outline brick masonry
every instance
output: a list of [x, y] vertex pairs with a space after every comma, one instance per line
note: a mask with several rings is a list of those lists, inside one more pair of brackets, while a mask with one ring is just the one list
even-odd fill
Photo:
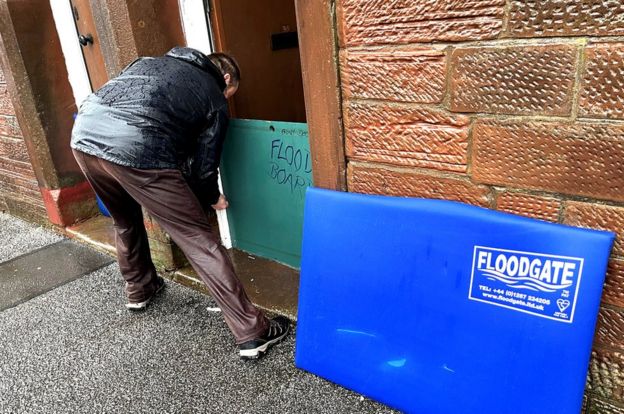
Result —
[[477, 182], [524, 188], [624, 202], [624, 125], [581, 122], [572, 124], [563, 122], [504, 121], [486, 120], [477, 121], [473, 134], [473, 177]]
[[624, 207], [620, 207], [584, 202], [570, 201], [565, 204], [564, 224], [612, 231], [618, 234], [615, 241], [613, 249], [613, 254], [620, 256], [624, 256]]
[[603, 297], [605, 303], [624, 308], [624, 260], [614, 258], [610, 261], [606, 279]]
[[465, 172], [467, 167], [468, 126], [469, 118], [440, 111], [408, 106], [348, 103], [345, 110], [346, 144], [346, 154], [352, 160], [375, 161], [399, 165], [423, 167], [440, 170]]
[[505, 0], [425, 0], [415, 1], [393, 0], [342, 0], [339, 4], [341, 38], [344, 45], [381, 44], [398, 44], [416, 42], [430, 42], [435, 40], [452, 41], [490, 39], [499, 35], [502, 29]]
[[624, 394], [624, 352], [607, 348], [606, 347], [596, 346], [593, 351], [590, 363], [587, 390], [591, 393], [603, 398], [618, 401], [622, 401]]
[[612, 348], [616, 348], [624, 351], [624, 310], [618, 308], [606, 307], [602, 307], [600, 310], [596, 331], [595, 344]]
[[569, 45], [552, 45], [548, 46], [486, 47], [457, 48], [452, 54], [451, 97], [451, 110], [458, 112], [481, 112], [497, 114], [519, 114], [568, 115], [571, 111], [575, 76], [577, 48]]
[[349, 163], [348, 182], [350, 191], [362, 193], [430, 198], [437, 199], [448, 199], [486, 207], [490, 206], [490, 193], [487, 187], [473, 184], [467, 178], [443, 176], [401, 169], [391, 169], [386, 167], [365, 165], [356, 163]]
[[537, 196], [528, 194], [507, 191], [500, 194], [496, 197], [496, 208], [498, 210], [514, 214], [522, 215], [556, 223], [559, 219], [562, 201], [554, 198]]
[[0, 136], [12, 138], [23, 138], [20, 127], [16, 118], [14, 115], [0, 115]]
[[8, 114], [12, 112], [12, 106], [9, 94], [5, 83], [0, 82], [0, 114]]
[[446, 73], [446, 57], [443, 51], [431, 50], [397, 51], [385, 51], [373, 50], [346, 52], [342, 53], [342, 87], [345, 98], [381, 99], [408, 102], [429, 103], [440, 103], [443, 99], [446, 87], [445, 83]]
[[456, 200], [552, 222], [613, 231], [617, 236], [608, 267], [586, 398], [585, 414], [624, 414], [624, 351], [622, 344], [624, 305], [624, 81], [624, 2], [617, 0], [421, 0], [336, 0], [338, 42], [348, 191]]
[[612, 403], [596, 398], [594, 398], [591, 402], [588, 407], [587, 414], [624, 414], [624, 405], [618, 406]]
[[624, 43], [606, 43], [589, 46], [586, 51], [586, 62], [581, 84], [580, 101], [580, 115], [587, 117], [620, 119], [624, 119]]
[[29, 163], [29, 157], [23, 139], [15, 137], [0, 136], [0, 157], [6, 158], [21, 162]]
[[507, 36], [512, 37], [538, 37], [561, 36], [624, 36], [624, 3], [617, 0], [511, 0]]
[[34, 172], [32, 168], [24, 140], [7, 90], [5, 78], [0, 67], [0, 210], [31, 220], [43, 223], [47, 222], [47, 214]]

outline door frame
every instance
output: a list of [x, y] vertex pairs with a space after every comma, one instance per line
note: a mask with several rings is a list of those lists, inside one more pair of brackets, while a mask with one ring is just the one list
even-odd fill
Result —
[[340, 77], [338, 46], [338, 24], [336, 0], [294, 0], [295, 4], [297, 23], [305, 103], [312, 159], [313, 182], [315, 187], [347, 192], [347, 177]]
[[66, 65], [69, 80], [75, 100], [78, 109], [83, 101], [92, 91], [88, 73], [81, 47], [77, 41], [78, 33], [75, 23], [71, 4], [69, 0], [50, 0], [50, 4]]

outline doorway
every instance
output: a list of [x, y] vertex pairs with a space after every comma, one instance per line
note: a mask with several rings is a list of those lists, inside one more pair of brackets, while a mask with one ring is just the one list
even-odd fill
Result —
[[[211, 0], [204, 2], [204, 16], [208, 16], [205, 26], [209, 33], [211, 51], [233, 54], [241, 69], [241, 82], [237, 93], [229, 102], [231, 118], [222, 158], [221, 173], [223, 190], [230, 202], [226, 222], [220, 221], [222, 237], [225, 223], [233, 247], [296, 268], [300, 267], [300, 258], [305, 190], [312, 182], [312, 162], [310, 154], [297, 31], [297, 24], [294, 0]], [[191, 47], [197, 47], [189, 40], [199, 29], [197, 24], [189, 24], [184, 11], [199, 0], [180, 0], [187, 41]]]
[[297, 25], [294, 0], [256, 0], [252, 2], [245, 0], [211, 0], [210, 15], [213, 31], [215, 50], [232, 54], [241, 66], [242, 82], [230, 105], [233, 118], [295, 122], [305, 123], [306, 119], [297, 34]]
[[[219, 227], [225, 247], [235, 247], [294, 267], [299, 268], [305, 190], [312, 182], [312, 172], [297, 34], [297, 24], [294, 0], [260, 0], [252, 2], [237, 0], [179, 0], [180, 20], [165, 20], [161, 14], [154, 19], [155, 25], [137, 26], [135, 35], [140, 36], [140, 30], [153, 30], [164, 25], [176, 25], [179, 31], [181, 20], [187, 45], [208, 53], [214, 50], [232, 53], [239, 62], [242, 72], [241, 87], [231, 102], [232, 118], [224, 150], [222, 167], [223, 191], [231, 202], [227, 212], [218, 216]], [[61, 9], [65, 16], [65, 22], [57, 22], [58, 35], [77, 50], [64, 56], [81, 56], [74, 62], [67, 63], [78, 106], [90, 92], [108, 80], [95, 25], [89, 0], [50, 0], [53, 8]]]

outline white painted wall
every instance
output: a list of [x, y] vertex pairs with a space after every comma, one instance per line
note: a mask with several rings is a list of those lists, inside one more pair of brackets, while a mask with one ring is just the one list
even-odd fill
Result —
[[50, 0], [50, 3], [56, 27], [67, 68], [69, 81], [71, 86], [77, 107], [79, 107], [85, 98], [92, 92], [87, 70], [78, 37], [70, 2], [69, 0]]

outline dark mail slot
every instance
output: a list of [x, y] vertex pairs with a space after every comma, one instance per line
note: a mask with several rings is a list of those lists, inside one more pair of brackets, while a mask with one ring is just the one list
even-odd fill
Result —
[[298, 37], [296, 31], [292, 31], [290, 32], [286, 32], [274, 34], [271, 35], [271, 50], [279, 50], [293, 48], [298, 48]]

